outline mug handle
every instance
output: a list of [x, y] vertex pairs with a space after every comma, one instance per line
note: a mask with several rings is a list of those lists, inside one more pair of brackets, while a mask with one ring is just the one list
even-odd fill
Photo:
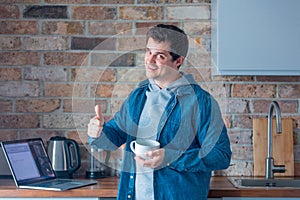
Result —
[[131, 141], [130, 145], [130, 149], [135, 153], [133, 154], [136, 154], [135, 149], [135, 145], [136, 141]]

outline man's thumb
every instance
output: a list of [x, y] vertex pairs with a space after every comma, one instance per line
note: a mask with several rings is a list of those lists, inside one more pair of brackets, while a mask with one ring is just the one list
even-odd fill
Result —
[[101, 118], [101, 110], [100, 105], [96, 105], [95, 108], [95, 112], [98, 120], [101, 120], [102, 116]]

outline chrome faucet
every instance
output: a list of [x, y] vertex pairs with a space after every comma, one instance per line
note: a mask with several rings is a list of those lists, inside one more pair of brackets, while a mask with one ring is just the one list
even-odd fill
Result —
[[268, 117], [268, 148], [266, 161], [265, 178], [268, 179], [273, 179], [274, 177], [274, 173], [283, 173], [286, 171], [285, 166], [286, 165], [274, 165], [274, 159], [272, 156], [272, 120], [274, 108], [275, 108], [276, 122], [276, 130], [279, 135], [282, 132], [280, 107], [276, 101], [272, 101], [269, 108]]

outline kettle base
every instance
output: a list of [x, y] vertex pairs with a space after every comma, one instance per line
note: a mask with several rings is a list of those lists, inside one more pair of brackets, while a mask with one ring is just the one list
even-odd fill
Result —
[[93, 178], [91, 179], [95, 178], [95, 179], [99, 178], [103, 178], [107, 177], [104, 172], [98, 171], [86, 171], [86, 178]]

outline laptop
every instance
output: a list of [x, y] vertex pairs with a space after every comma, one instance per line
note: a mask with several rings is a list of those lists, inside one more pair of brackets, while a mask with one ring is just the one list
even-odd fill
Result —
[[49, 158], [46, 152], [43, 142], [41, 138], [35, 138], [33, 139], [29, 139], [10, 141], [5, 141], [1, 142], [2, 148], [15, 183], [18, 188], [33, 189], [51, 190], [58, 191], [62, 191], [94, 184], [98, 182], [94, 180], [68, 179], [61, 179], [56, 177]]
[[8, 165], [5, 156], [1, 147], [1, 144], [0, 146], [0, 178], [12, 178], [12, 176]]

